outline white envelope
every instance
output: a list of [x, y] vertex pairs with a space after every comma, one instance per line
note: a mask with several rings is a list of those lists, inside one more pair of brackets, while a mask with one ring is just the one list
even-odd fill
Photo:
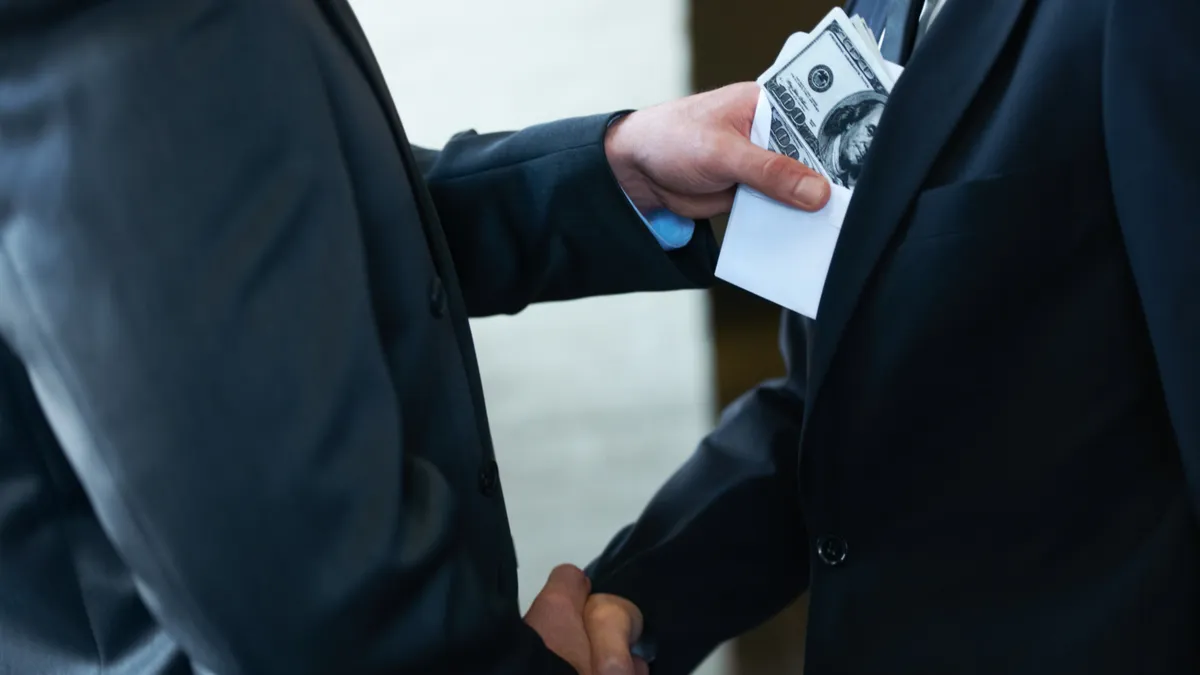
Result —
[[[815, 319], [825, 281], [841, 227], [850, 203], [852, 191], [832, 184], [830, 201], [821, 211], [810, 213], [784, 205], [744, 186], [738, 188], [716, 268], [716, 277], [805, 316]], [[761, 147], [767, 147], [771, 110], [765, 94], [760, 94], [750, 141]], [[788, 39], [777, 60], [777, 64], [794, 56], [807, 40], [807, 33], [796, 33]], [[899, 80], [903, 67], [887, 62], [886, 66], [893, 80]]]

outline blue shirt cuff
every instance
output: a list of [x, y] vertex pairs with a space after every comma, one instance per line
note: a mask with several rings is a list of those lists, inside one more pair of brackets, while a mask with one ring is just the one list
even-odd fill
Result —
[[625, 194], [627, 200], [661, 246], [667, 252], [685, 247], [692, 239], [695, 227], [695, 221], [677, 215], [667, 210], [659, 210], [646, 215], [637, 208], [627, 194]]

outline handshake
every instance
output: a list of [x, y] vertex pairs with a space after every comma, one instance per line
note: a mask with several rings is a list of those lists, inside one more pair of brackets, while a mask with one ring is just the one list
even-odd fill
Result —
[[570, 664], [581, 675], [649, 675], [649, 666], [645, 661], [632, 655], [631, 647], [639, 638], [643, 628], [641, 611], [629, 601], [613, 595], [602, 594], [590, 595], [591, 583], [582, 570], [572, 565], [561, 565], [553, 570], [544, 588], [535, 599], [525, 616], [525, 622], [540, 635], [548, 648]]

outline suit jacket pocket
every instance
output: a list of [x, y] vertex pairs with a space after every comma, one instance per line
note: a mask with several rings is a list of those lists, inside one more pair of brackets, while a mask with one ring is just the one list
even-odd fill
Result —
[[1107, 183], [1096, 180], [1095, 174], [1069, 165], [1058, 165], [1051, 168], [1012, 172], [946, 184], [923, 191], [917, 196], [903, 240], [905, 244], [950, 237], [987, 240], [991, 245], [1001, 246], [1005, 243], [1045, 246], [1071, 246], [1096, 224], [1103, 209], [1099, 206], [1108, 202]]

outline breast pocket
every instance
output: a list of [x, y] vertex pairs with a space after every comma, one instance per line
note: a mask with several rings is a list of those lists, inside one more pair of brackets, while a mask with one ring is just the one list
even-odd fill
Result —
[[915, 200], [901, 246], [932, 245], [943, 239], [950, 243], [986, 245], [997, 249], [1026, 246], [1043, 248], [1050, 252], [1074, 246], [1103, 221], [1104, 206], [1109, 200], [1106, 184], [1089, 173], [1067, 163], [1046, 169], [1012, 172], [942, 185], [921, 192]]
[[1040, 297], [1050, 288], [1069, 283], [1076, 267], [1086, 260], [1117, 259], [1121, 242], [1105, 179], [1065, 170], [1042, 170], [1002, 174], [943, 185], [922, 192], [915, 200], [899, 242], [879, 274], [878, 298], [889, 306], [908, 308], [917, 315], [955, 316], [975, 322], [981, 315], [1020, 309], [1033, 298]]

